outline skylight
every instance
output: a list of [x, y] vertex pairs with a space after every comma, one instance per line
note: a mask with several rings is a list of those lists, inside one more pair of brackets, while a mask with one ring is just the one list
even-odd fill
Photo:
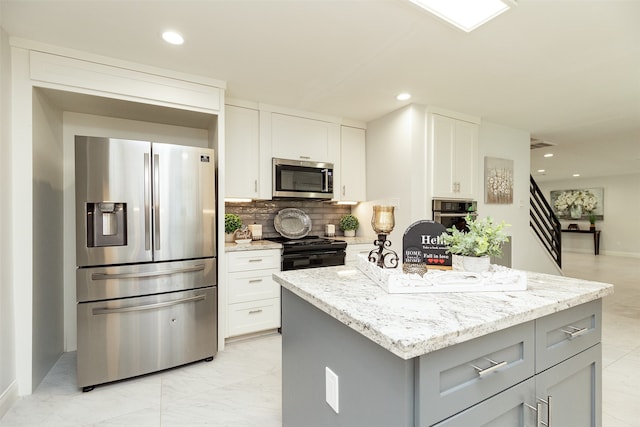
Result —
[[509, 9], [511, 5], [515, 4], [515, 0], [409, 0], [413, 3], [466, 32], [470, 32]]

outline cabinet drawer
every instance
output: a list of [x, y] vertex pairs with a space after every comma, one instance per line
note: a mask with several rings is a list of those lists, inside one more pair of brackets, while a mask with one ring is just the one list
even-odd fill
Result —
[[278, 248], [273, 250], [263, 250], [231, 252], [227, 254], [228, 258], [228, 264], [227, 268], [229, 272], [246, 271], [250, 270], [271, 269], [280, 269], [281, 259], [281, 252]]
[[228, 304], [228, 330], [229, 336], [233, 336], [256, 332], [280, 327], [280, 298], [272, 298], [274, 299], [263, 300], [245, 303]]
[[502, 426], [517, 427], [534, 426], [536, 419], [536, 413], [526, 405], [535, 404], [535, 379], [532, 378], [517, 385], [442, 422], [435, 425], [434, 427], [467, 427], [471, 426], [496, 427]]
[[540, 372], [600, 342], [601, 338], [601, 298], [536, 320], [536, 372]]
[[228, 274], [228, 303], [235, 303], [280, 297], [280, 287], [272, 278], [273, 273], [279, 272], [279, 269], [267, 269], [265, 270], [234, 272]]
[[422, 356], [418, 360], [416, 370], [419, 394], [417, 401], [416, 415], [420, 426], [427, 426], [444, 419], [502, 391], [534, 375], [534, 322], [531, 321]]

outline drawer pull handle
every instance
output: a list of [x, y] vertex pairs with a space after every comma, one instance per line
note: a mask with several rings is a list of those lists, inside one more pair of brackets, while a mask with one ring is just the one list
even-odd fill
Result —
[[542, 411], [542, 401], [541, 403], [540, 401], [536, 403], [536, 407], [534, 407], [526, 403], [524, 403], [525, 406], [533, 410], [536, 414], [536, 420], [535, 427], [538, 427], [547, 426], [547, 424], [543, 422]]
[[257, 314], [262, 312], [264, 310], [260, 309], [256, 309], [258, 310], [250, 310], [249, 312], [250, 316], [252, 314]]
[[477, 370], [477, 374], [481, 377], [482, 377], [497, 370], [498, 369], [503, 367], [507, 365], [508, 363], [507, 361], [497, 362], [493, 360], [486, 358], [484, 359], [488, 361], [493, 365], [489, 367], [484, 369], [479, 367], [472, 364], [471, 366]]
[[256, 262], [260, 262], [263, 260], [261, 259], [250, 259], [247, 261], [251, 263]]
[[589, 331], [588, 327], [583, 328], [579, 328], [571, 326], [568, 327], [569, 330], [562, 329], [561, 331], [569, 335], [569, 339], [572, 339], [584, 334]]
[[263, 281], [263, 279], [253, 279], [248, 281], [250, 282], [248, 283], [258, 283]]

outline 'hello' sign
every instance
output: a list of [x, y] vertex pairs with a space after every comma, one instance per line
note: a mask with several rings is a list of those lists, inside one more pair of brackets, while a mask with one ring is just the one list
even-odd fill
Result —
[[446, 268], [451, 266], [451, 254], [447, 253], [448, 246], [442, 243], [440, 237], [442, 233], [446, 232], [446, 228], [442, 224], [428, 220], [422, 220], [414, 223], [407, 228], [403, 237], [403, 264], [420, 263], [425, 263], [429, 266]]

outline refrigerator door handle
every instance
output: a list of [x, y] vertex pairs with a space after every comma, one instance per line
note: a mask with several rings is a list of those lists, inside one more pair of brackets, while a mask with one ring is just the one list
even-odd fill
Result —
[[125, 307], [109, 309], [110, 308], [94, 308], [92, 311], [93, 315], [113, 314], [139, 311], [152, 310], [185, 303], [190, 302], [195, 302], [207, 299], [205, 294], [195, 296], [176, 300], [166, 302], [150, 304], [146, 305]]
[[160, 217], [159, 182], [160, 177], [159, 174], [159, 155], [154, 153], [154, 180], [153, 178], [154, 186], [154, 210], [153, 208], [154, 216], [154, 248], [156, 251], [160, 250]]
[[144, 272], [122, 273], [109, 274], [107, 273], [91, 273], [91, 279], [94, 280], [128, 279], [137, 278], [151, 277], [181, 273], [201, 271], [205, 269], [205, 264], [198, 264], [188, 267]]
[[144, 225], [145, 251], [151, 250], [151, 239], [150, 228], [151, 224], [150, 217], [150, 208], [151, 210], [150, 201], [150, 154], [145, 152], [144, 157]]

